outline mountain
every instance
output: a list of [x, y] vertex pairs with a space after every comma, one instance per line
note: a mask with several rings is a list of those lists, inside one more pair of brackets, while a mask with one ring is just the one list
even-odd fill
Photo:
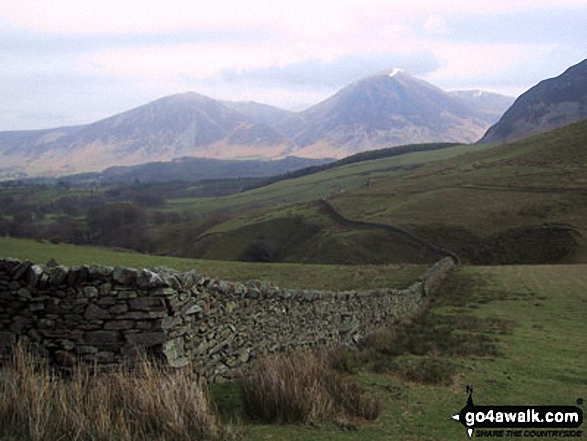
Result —
[[243, 102], [237, 102], [223, 101], [223, 104], [245, 115], [258, 123], [272, 127], [280, 123], [287, 118], [292, 116], [296, 113], [272, 106], [251, 101]]
[[358, 152], [408, 144], [434, 142], [475, 142], [496, 119], [496, 110], [483, 93], [470, 95], [449, 93], [398, 70], [378, 74], [358, 81], [340, 91], [332, 97], [300, 113], [294, 113], [259, 103], [219, 101], [193, 92], [168, 96], [92, 124], [35, 131], [0, 132], [0, 179], [19, 178], [29, 176], [60, 176], [84, 172], [97, 172], [112, 166], [129, 166], [153, 162], [163, 162], [182, 157], [225, 159], [277, 159], [289, 156], [317, 158], [341, 158]]
[[572, 67], [557, 77], [545, 80], [539, 83], [520, 96], [496, 124], [489, 129], [479, 142], [484, 143], [505, 142], [530, 136], [539, 133], [548, 131], [587, 118], [587, 59]]
[[84, 171], [95, 171], [117, 165], [132, 165], [156, 161], [167, 161], [177, 157], [188, 156], [218, 158], [269, 157], [280, 157], [290, 145], [289, 141], [272, 128], [216, 100], [194, 93], [187, 93], [165, 97], [145, 105], [89, 125], [59, 129], [25, 132], [7, 132], [0, 135], [0, 153], [5, 171], [18, 172], [20, 168], [30, 174], [61, 175]]
[[298, 156], [313, 157], [324, 156], [343, 157], [357, 152], [404, 144], [434, 142], [472, 142], [477, 140], [491, 123], [492, 117], [486, 112], [475, 107], [465, 100], [455, 97], [439, 88], [399, 70], [393, 70], [380, 73], [354, 83], [340, 91], [332, 97], [284, 121], [279, 127], [280, 131], [293, 140], [298, 147], [292, 152]]
[[491, 115], [493, 118], [492, 124], [496, 122], [513, 103], [515, 101], [515, 97], [508, 96], [479, 90], [466, 90], [462, 91], [448, 91], [449, 95], [463, 100], [480, 110], [484, 111], [487, 115]]

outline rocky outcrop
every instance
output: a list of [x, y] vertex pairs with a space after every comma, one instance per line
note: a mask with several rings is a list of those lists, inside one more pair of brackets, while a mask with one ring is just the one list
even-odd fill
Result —
[[446, 257], [427, 270], [419, 280], [406, 289], [384, 289], [341, 292], [281, 289], [268, 282], [252, 281], [245, 284], [225, 281], [202, 275], [195, 271], [181, 273], [165, 268], [137, 269], [96, 265], [73, 267], [36, 265], [28, 261], [5, 259], [0, 261], [0, 351], [6, 351], [19, 340], [29, 341], [44, 349], [53, 362], [67, 367], [82, 361], [104, 365], [116, 364], [145, 353], [164, 358], [171, 366], [180, 367], [191, 364], [204, 376], [215, 381], [231, 378], [235, 368], [256, 357], [290, 348], [357, 343], [365, 334], [402, 316], [417, 311], [445, 273], [455, 265], [452, 259]]

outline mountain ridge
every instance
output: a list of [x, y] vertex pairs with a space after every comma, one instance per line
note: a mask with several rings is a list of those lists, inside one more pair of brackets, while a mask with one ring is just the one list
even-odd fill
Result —
[[[295, 113], [260, 103], [221, 101], [193, 92], [170, 95], [87, 125], [30, 131], [0, 132], [0, 155], [3, 165], [0, 169], [0, 179], [30, 176], [58, 176], [75, 173], [100, 171], [111, 166], [131, 166], [149, 162], [166, 161], [183, 156], [223, 159], [277, 159], [289, 156], [341, 158], [357, 152], [391, 146], [425, 142], [475, 142], [490, 124], [488, 113], [476, 110], [473, 105], [403, 71], [393, 70], [363, 78], [342, 89], [330, 98], [302, 112]], [[426, 122], [422, 115], [427, 113], [429, 117]], [[434, 118], [440, 118], [439, 122], [429, 122]], [[418, 120], [428, 125], [421, 127]]]
[[521, 95], [503, 115], [497, 123], [488, 129], [484, 136], [480, 139], [479, 143], [507, 142], [555, 129], [587, 118], [587, 59], [570, 67], [557, 77], [546, 79], [540, 82]]

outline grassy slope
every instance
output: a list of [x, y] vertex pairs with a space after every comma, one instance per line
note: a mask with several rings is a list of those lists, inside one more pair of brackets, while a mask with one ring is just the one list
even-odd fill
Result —
[[[435, 259], [403, 238], [377, 232], [342, 228], [318, 210], [311, 202], [321, 198], [328, 198], [354, 189], [369, 188], [377, 181], [405, 169], [458, 156], [470, 151], [481, 151], [491, 147], [485, 146], [465, 146], [461, 145], [434, 151], [410, 153], [395, 157], [352, 164], [301, 178], [283, 181], [268, 186], [243, 193], [220, 198], [180, 199], [169, 201], [167, 210], [192, 211], [198, 218], [195, 222], [178, 226], [166, 227], [158, 232], [157, 248], [163, 251], [214, 259], [238, 260], [249, 245], [268, 238], [274, 248], [281, 250], [279, 261], [346, 263], [360, 263], [407, 262], [428, 263]], [[305, 224], [301, 226], [295, 248], [278, 237], [283, 227], [278, 220], [295, 218], [302, 218]], [[215, 216], [221, 219], [202, 231], [201, 226]], [[320, 228], [320, 234], [313, 234], [312, 226]], [[204, 240], [196, 241], [193, 232], [198, 230], [198, 236]], [[367, 248], [360, 244], [368, 244]]]
[[[171, 201], [172, 209], [192, 207], [202, 216], [221, 209], [227, 217], [204, 233], [233, 233], [224, 237], [228, 242], [245, 244], [254, 238], [250, 231], [267, 232], [266, 220], [287, 217], [296, 212], [313, 223], [319, 215], [308, 210], [307, 202], [326, 197], [337, 211], [348, 218], [398, 226], [424, 237], [433, 243], [456, 252], [469, 252], [483, 246], [494, 246], [495, 238], [515, 228], [531, 229], [549, 223], [571, 224], [587, 237], [587, 122], [584, 121], [552, 132], [506, 145], [459, 146], [437, 151], [414, 153], [382, 160], [359, 163], [294, 180], [283, 181], [267, 187], [224, 198]], [[323, 234], [308, 243], [316, 248], [320, 246], [344, 249], [346, 245], [331, 221], [322, 219]], [[388, 245], [385, 252], [374, 251], [375, 261], [419, 261], [402, 244], [396, 252]], [[587, 242], [579, 237], [580, 246], [574, 255], [566, 259], [567, 263], [587, 261]], [[333, 255], [318, 255], [315, 261], [328, 261]], [[176, 234], [183, 241], [191, 227], [184, 227], [182, 234]], [[215, 248], [220, 250], [221, 234], [215, 241]], [[414, 169], [401, 168], [408, 165], [419, 165]], [[299, 261], [298, 255], [294, 253], [289, 257]], [[220, 253], [209, 257], [226, 258]], [[169, 230], [163, 242], [169, 242]], [[310, 255], [317, 251], [310, 248]]]
[[472, 314], [478, 317], [492, 317], [516, 322], [512, 334], [500, 336], [498, 346], [504, 355], [497, 357], [452, 359], [459, 369], [453, 386], [425, 386], [403, 381], [393, 376], [362, 372], [360, 376], [363, 385], [384, 400], [385, 409], [376, 423], [360, 425], [358, 431], [346, 431], [334, 426], [318, 428], [261, 426], [250, 426], [248, 440], [383, 440], [387, 439], [430, 440], [466, 439], [464, 427], [449, 418], [466, 404], [465, 384], [474, 386], [476, 405], [575, 405], [576, 400], [587, 396], [587, 384], [584, 373], [587, 356], [584, 350], [584, 333], [581, 324], [587, 320], [587, 265], [555, 266], [461, 267], [453, 277], [473, 277], [477, 282], [471, 292], [465, 292], [465, 302], [459, 306], [439, 306], [435, 311], [445, 313]]
[[[469, 154], [413, 171], [394, 174], [380, 180], [371, 188], [352, 191], [332, 199], [331, 204], [348, 217], [398, 225], [418, 231], [433, 228], [461, 228], [476, 236], [487, 237], [510, 228], [549, 223], [572, 223], [583, 235], [587, 234], [587, 151], [584, 144], [587, 139], [587, 122], [583, 122], [515, 143], [498, 146], [485, 151]], [[433, 240], [442, 240], [433, 231], [429, 237]], [[584, 253], [580, 252], [576, 260], [584, 261]]]
[[66, 244], [55, 245], [50, 243], [31, 240], [8, 238], [0, 238], [0, 257], [11, 257], [21, 259], [28, 259], [35, 263], [43, 264], [52, 258], [65, 265], [98, 264], [125, 266], [140, 268], [159, 266], [165, 266], [181, 271], [194, 269], [208, 275], [220, 277], [228, 280], [244, 282], [253, 279], [268, 280], [286, 288], [331, 289], [335, 290], [354, 289], [365, 287], [373, 288], [382, 287], [404, 287], [415, 281], [425, 268], [421, 265], [388, 265], [380, 266], [366, 265], [348, 266], [326, 265], [270, 264], [189, 259], [164, 256], [158, 256], [113, 250], [99, 247], [84, 247]]
[[[248, 425], [246, 432], [249, 440], [377, 440], [382, 439], [429, 440], [465, 439], [463, 427], [449, 418], [465, 404], [464, 384], [473, 384], [476, 404], [574, 404], [576, 399], [587, 396], [587, 385], [584, 374], [587, 355], [584, 350], [584, 334], [582, 325], [587, 319], [587, 265], [536, 266], [461, 267], [454, 272], [432, 307], [439, 314], [473, 315], [482, 318], [491, 317], [514, 322], [515, 326], [510, 334], [497, 336], [503, 356], [476, 358], [451, 358], [459, 371], [452, 386], [425, 386], [408, 382], [388, 374], [377, 374], [364, 370], [359, 373], [361, 384], [384, 400], [384, 411], [376, 423], [359, 423], [357, 431], [348, 431], [333, 425], [318, 427]], [[105, 249], [46, 244], [32, 241], [1, 238], [0, 254], [43, 262], [54, 256], [64, 264], [96, 263], [142, 266], [165, 265], [185, 270], [193, 267], [234, 279], [260, 277], [307, 287], [331, 283], [336, 288], [346, 288], [369, 283], [380, 286], [389, 284], [389, 280], [405, 277], [404, 283], [414, 277], [417, 267], [342, 267], [319, 265], [266, 265], [229, 262], [207, 262], [118, 252]], [[453, 282], [468, 279], [474, 283], [455, 289]]]

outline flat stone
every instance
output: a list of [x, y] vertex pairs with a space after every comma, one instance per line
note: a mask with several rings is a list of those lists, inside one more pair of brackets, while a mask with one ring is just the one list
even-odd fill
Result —
[[160, 297], [139, 297], [135, 299], [130, 299], [128, 302], [130, 309], [136, 311], [165, 311], [166, 307], [164, 299]]
[[66, 266], [58, 265], [48, 269], [49, 277], [49, 283], [55, 286], [61, 285], [67, 279], [69, 270]]
[[94, 331], [89, 331], [84, 334], [84, 339], [87, 344], [91, 346], [95, 346], [110, 345], [118, 343], [120, 339], [118, 331], [96, 330]]
[[90, 302], [86, 308], [84, 314], [84, 319], [89, 321], [98, 320], [105, 320], [111, 318], [111, 314], [104, 309]]
[[164, 332], [147, 332], [134, 334], [125, 333], [125, 336], [128, 343], [135, 346], [153, 346], [162, 344], [166, 341], [166, 336]]
[[121, 314], [126, 312], [130, 309], [129, 308], [127, 304], [116, 304], [108, 309], [108, 311], [112, 314]]
[[169, 286], [167, 284], [159, 275], [152, 271], [145, 269], [143, 269], [137, 279], [137, 284], [140, 289], [163, 287]]
[[172, 317], [167, 317], [163, 318], [161, 325], [162, 330], [166, 330], [180, 326], [183, 322], [181, 317], [179, 316], [174, 316]]
[[131, 320], [114, 320], [105, 323], [104, 328], [106, 330], [126, 330], [133, 329], [135, 325], [135, 322]]
[[18, 290], [17, 294], [21, 300], [31, 300], [32, 298], [32, 296], [29, 290], [25, 288], [22, 288]]
[[138, 270], [131, 268], [121, 267], [116, 267], [114, 268], [112, 276], [115, 283], [126, 286], [130, 285], [135, 282], [138, 275]]
[[93, 286], [87, 286], [83, 288], [83, 293], [86, 297], [90, 298], [94, 298], [98, 296], [98, 290]]
[[113, 268], [109, 266], [101, 265], [91, 265], [89, 268], [89, 274], [90, 278], [94, 280], [111, 281], [112, 278]]

